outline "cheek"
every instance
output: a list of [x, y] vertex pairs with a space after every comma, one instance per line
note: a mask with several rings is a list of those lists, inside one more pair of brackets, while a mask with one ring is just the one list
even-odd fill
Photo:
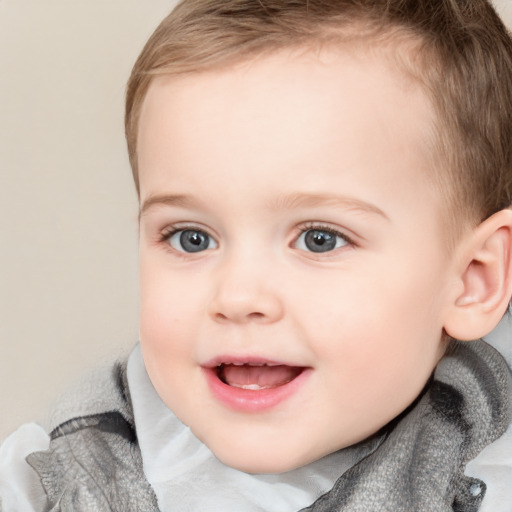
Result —
[[140, 274], [140, 335], [142, 344], [148, 354], [150, 350], [162, 356], [171, 356], [176, 350], [180, 350], [180, 341], [184, 336], [192, 315], [191, 306], [194, 302], [193, 298], [187, 296], [187, 292], [192, 288], [186, 286], [184, 282], [167, 270], [160, 267], [157, 262], [141, 259]]
[[317, 282], [300, 312], [308, 339], [313, 340], [315, 353], [319, 358], [343, 369], [344, 379], [348, 382], [359, 381], [364, 388], [366, 382], [374, 382], [378, 378], [383, 384], [394, 379], [406, 381], [415, 372], [420, 371], [422, 380], [427, 377], [435, 364], [442, 333], [442, 311], [438, 283], [441, 278], [440, 273], [431, 265], [425, 272], [399, 261], [389, 261], [385, 267], [379, 268], [375, 265], [365, 265], [365, 272], [354, 271], [340, 274], [340, 278], [330, 282]]
[[189, 341], [192, 337], [191, 328], [194, 324], [191, 320], [191, 313], [189, 309], [190, 302], [184, 299], [184, 294], [180, 291], [183, 285], [169, 278], [168, 272], [160, 272], [156, 266], [141, 267], [140, 278], [140, 340], [144, 361], [150, 378], [159, 395], [168, 406], [172, 408], [177, 407], [176, 398], [185, 395], [182, 386], [187, 380], [187, 374], [190, 365], [193, 360]]

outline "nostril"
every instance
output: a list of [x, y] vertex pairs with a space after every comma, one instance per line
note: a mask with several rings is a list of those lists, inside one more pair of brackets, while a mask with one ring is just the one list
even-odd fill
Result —
[[[243, 316], [247, 320], [257, 320], [265, 318], [265, 314], [264, 314], [260, 312], [253, 312]], [[233, 318], [221, 312], [217, 312], [215, 315], [215, 319], [222, 321], [230, 320], [230, 318], [236, 320], [235, 315], [233, 315]]]
[[283, 310], [280, 300], [269, 292], [264, 293], [247, 290], [238, 290], [238, 293], [227, 294], [225, 287], [220, 294], [220, 291], [212, 300], [208, 308], [210, 317], [216, 321], [224, 323], [229, 322], [243, 323], [250, 322], [263, 323], [276, 321], [282, 316]]

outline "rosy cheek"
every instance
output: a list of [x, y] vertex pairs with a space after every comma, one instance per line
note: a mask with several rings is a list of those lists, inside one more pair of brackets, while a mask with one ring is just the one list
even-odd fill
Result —
[[146, 287], [142, 286], [141, 291], [140, 318], [140, 330], [142, 343], [153, 346], [160, 344], [168, 337], [169, 325], [169, 310], [166, 306], [165, 297], [154, 289], [150, 290]]

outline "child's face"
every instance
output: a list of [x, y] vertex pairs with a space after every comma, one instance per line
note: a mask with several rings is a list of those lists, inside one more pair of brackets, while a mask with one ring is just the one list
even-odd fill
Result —
[[446, 248], [440, 196], [427, 178], [430, 160], [426, 148], [433, 122], [430, 104], [420, 90], [383, 60], [323, 50], [321, 54], [284, 52], [231, 69], [183, 77], [154, 79], [142, 110], [138, 143], [142, 210], [140, 231], [141, 343], [149, 376], [162, 399], [224, 463], [249, 472], [280, 472], [295, 468], [368, 437], [406, 408], [417, 397], [442, 354], [442, 333], [449, 293], [448, 283], [452, 259]]

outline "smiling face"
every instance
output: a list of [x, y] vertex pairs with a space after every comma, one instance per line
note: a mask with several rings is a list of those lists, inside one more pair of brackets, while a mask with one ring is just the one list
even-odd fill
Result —
[[283, 52], [230, 69], [177, 77], [159, 77], [151, 85], [141, 113], [138, 144], [142, 210], [140, 230], [141, 344], [149, 376], [163, 401], [225, 464], [250, 472], [280, 472], [293, 469], [370, 436], [406, 408], [417, 397], [442, 354], [442, 335], [450, 267], [439, 195], [429, 180], [428, 142], [433, 123], [431, 107], [423, 93], [384, 61], [325, 49], [320, 53]]

